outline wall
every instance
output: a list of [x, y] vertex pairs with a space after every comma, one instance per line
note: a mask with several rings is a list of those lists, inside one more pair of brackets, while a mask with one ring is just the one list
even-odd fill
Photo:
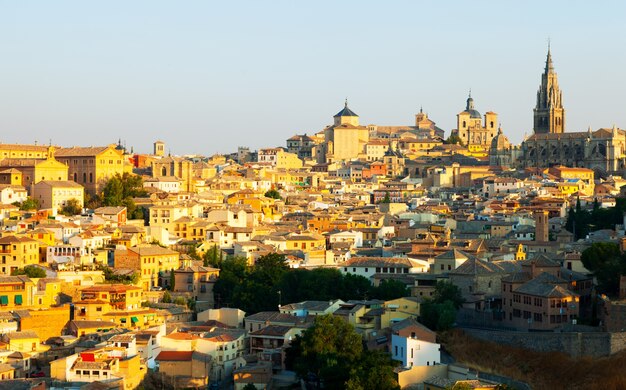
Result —
[[601, 357], [610, 355], [626, 349], [626, 332], [613, 333], [601, 332], [570, 332], [564, 333], [549, 332], [544, 333], [540, 332], [522, 332], [490, 330], [463, 328], [464, 332], [469, 335], [476, 338], [501, 344], [530, 349], [541, 352], [551, 352], [556, 351], [565, 353], [573, 357], [589, 356], [592, 357]]
[[21, 319], [21, 330], [34, 330], [42, 341], [46, 341], [49, 337], [55, 337], [60, 335], [62, 330], [70, 319], [70, 305], [66, 305], [61, 307], [44, 310], [32, 310], [29, 312], [30, 316]]

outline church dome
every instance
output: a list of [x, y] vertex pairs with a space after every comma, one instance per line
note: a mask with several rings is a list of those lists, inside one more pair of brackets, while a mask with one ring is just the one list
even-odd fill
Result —
[[492, 139], [491, 145], [491, 149], [494, 150], [503, 150], [511, 148], [511, 144], [507, 137], [503, 134], [501, 127], [499, 127], [497, 135]]
[[358, 115], [348, 108], [348, 106], [347, 99], [346, 99], [344, 108], [333, 117], [358, 117]]
[[474, 101], [470, 93], [470, 95], [467, 100], [467, 104], [464, 113], [468, 113], [470, 116], [470, 118], [481, 118], [481, 114], [475, 109], [474, 105]]

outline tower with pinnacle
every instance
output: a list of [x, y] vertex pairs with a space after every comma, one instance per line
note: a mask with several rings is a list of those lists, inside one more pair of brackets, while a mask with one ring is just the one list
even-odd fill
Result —
[[562, 104], [562, 93], [559, 87], [557, 75], [554, 69], [552, 61], [550, 46], [548, 46], [548, 50], [545, 68], [541, 78], [541, 84], [537, 93], [536, 107], [534, 109], [534, 133], [538, 134], [557, 133], [563, 133], [565, 129], [565, 111]]

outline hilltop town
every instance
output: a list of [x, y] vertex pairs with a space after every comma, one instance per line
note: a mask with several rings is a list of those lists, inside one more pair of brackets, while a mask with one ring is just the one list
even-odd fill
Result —
[[277, 145], [253, 150], [247, 147], [219, 155], [170, 155], [165, 141], [156, 141], [150, 154], [136, 154], [121, 142], [97, 147], [0, 143], [0, 379], [21, 388], [123, 389], [180, 388], [278, 389], [283, 388], [522, 388], [524, 380], [474, 371], [444, 350], [445, 332], [458, 328], [471, 337], [542, 352], [561, 352], [573, 357], [608, 357], [626, 348], [626, 220], [626, 131], [615, 126], [566, 132], [566, 109], [549, 49], [533, 110], [534, 132], [517, 145], [510, 142], [496, 112], [481, 113], [470, 92], [455, 129], [441, 130], [422, 108], [407, 125], [363, 124], [347, 99], [328, 125], [308, 134], [294, 134]]

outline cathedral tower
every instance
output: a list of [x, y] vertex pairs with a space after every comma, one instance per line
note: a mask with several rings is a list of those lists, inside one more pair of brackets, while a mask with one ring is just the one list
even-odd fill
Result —
[[548, 49], [545, 70], [542, 75], [541, 84], [537, 93], [537, 99], [536, 106], [534, 110], [534, 133], [542, 134], [545, 133], [563, 133], [565, 128], [565, 111], [562, 104], [562, 93], [559, 89], [557, 75], [554, 70], [551, 57], [550, 46]]

